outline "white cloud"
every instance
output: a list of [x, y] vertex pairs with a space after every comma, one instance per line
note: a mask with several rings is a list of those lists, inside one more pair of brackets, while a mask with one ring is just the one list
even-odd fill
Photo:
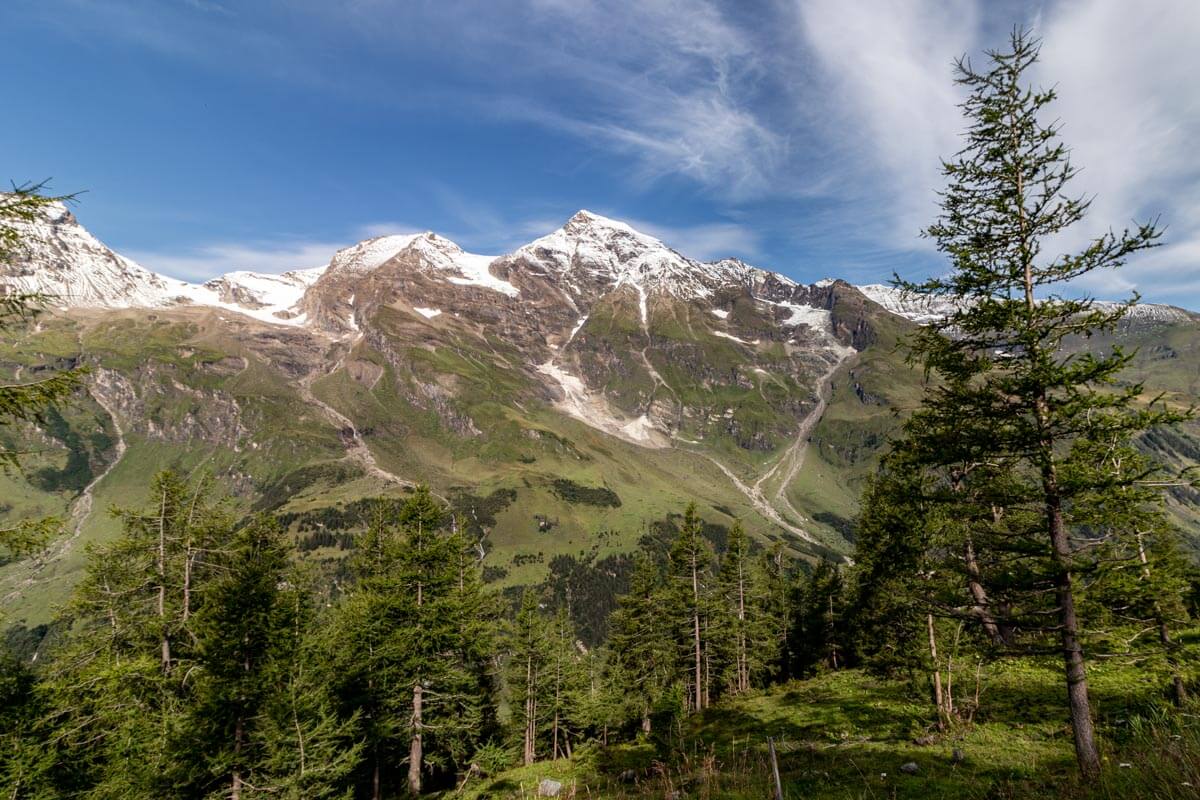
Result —
[[1056, 85], [1059, 95], [1054, 111], [1063, 121], [1063, 140], [1071, 146], [1073, 161], [1082, 168], [1073, 188], [1094, 197], [1090, 214], [1063, 246], [1078, 246], [1083, 237], [1158, 217], [1166, 226], [1163, 246], [1133, 259], [1127, 267], [1109, 276], [1093, 276], [1084, 286], [1099, 293], [1102, 287], [1118, 289], [1121, 295], [1135, 288], [1149, 299], [1200, 306], [1200, 160], [1196, 156], [1200, 132], [1200, 5], [1192, 0], [1162, 0], [1151, 5], [1114, 3], [1103, 0], [1078, 0], [1060, 3], [1047, 10], [1040, 33], [1044, 38], [1040, 71], [1044, 83]]
[[1160, 215], [1168, 227], [1167, 246], [1135, 259], [1121, 272], [1089, 276], [1078, 288], [1117, 297], [1136, 287], [1149, 299], [1200, 305], [1195, 275], [1200, 266], [1200, 161], [1194, 156], [1200, 136], [1200, 6], [1195, 0], [1163, 0], [1150, 6], [1099, 0], [1073, 0], [1027, 5], [1030, 17], [1013, 16], [1014, 7], [975, 0], [851, 3], [834, 0], [806, 0], [796, 5], [805, 45], [821, 69], [826, 86], [801, 99], [821, 104], [829, 123], [814, 127], [830, 154], [828, 171], [843, 178], [835, 193], [850, 202], [878, 242], [903, 251], [926, 247], [916, 235], [936, 214], [935, 191], [943, 185], [938, 160], [957, 151], [963, 122], [956, 105], [959, 96], [952, 82], [951, 59], [967, 53], [979, 64], [983, 48], [1003, 48], [1012, 25], [1031, 24], [1044, 42], [1041, 61], [1032, 79], [1058, 88], [1060, 98], [1051, 111], [1064, 122], [1063, 137], [1082, 171], [1070, 190], [1096, 197], [1087, 221], [1055, 245], [1074, 249], [1090, 236]]
[[146, 250], [127, 252], [128, 256], [150, 270], [173, 277], [194, 282], [203, 281], [224, 273], [243, 270], [267, 273], [279, 273], [295, 269], [305, 269], [327, 264], [332, 254], [347, 243], [290, 241], [278, 243], [253, 243], [249, 244], [223, 243], [202, 246], [185, 252]]
[[634, 228], [659, 239], [672, 248], [686, 256], [699, 260], [716, 260], [729, 257], [752, 259], [759, 253], [760, 237], [755, 231], [743, 225], [723, 222], [680, 226], [666, 226], [640, 220], [625, 220]]
[[975, 45], [982, 22], [977, 2], [924, 0], [904, 3], [847, 3], [836, 0], [813, 0], [799, 4], [799, 22], [806, 47], [820, 68], [820, 82], [802, 100], [819, 103], [826, 121], [816, 131], [821, 140], [816, 146], [830, 148], [835, 161], [826, 168], [841, 174], [839, 193], [867, 203], [885, 212], [883, 218], [868, 221], [892, 246], [908, 249], [919, 246], [918, 234], [935, 216], [935, 189], [941, 185], [940, 159], [957, 150], [956, 133], [963, 127], [957, 107], [960, 97], [952, 81], [951, 61]]
[[[757, 222], [758, 228], [785, 223], [796, 251], [832, 251], [845, 270], [930, 250], [917, 234], [935, 218], [940, 159], [956, 151], [961, 121], [951, 67], [954, 57], [1002, 46], [1012, 25], [1031, 24], [1046, 41], [1038, 77], [1059, 88], [1064, 137], [1082, 171], [1074, 187], [1096, 197], [1091, 216], [1075, 239], [1162, 213], [1169, 243], [1114, 275], [1092, 277], [1085, 287], [1111, 295], [1136, 286], [1149, 298], [1200, 305], [1193, 275], [1200, 263], [1200, 161], [1194, 154], [1200, 133], [1200, 2], [1193, 0], [1123, 3], [1112, 0], [766, 0], [748, 5], [706, 0], [506, 0], [488, 5], [382, 0], [290, 0], [287, 15], [221, 14], [237, 5], [218, 0], [185, 0], [170, 13], [147, 15], [135, 0], [98, 4], [64, 0], [70, 14], [51, 4], [42, 12], [48, 22], [83, 38], [111, 34], [178, 58], [320, 88], [364, 106], [458, 115], [481, 130], [498, 119], [534, 123], [625, 159], [623, 173], [642, 186], [668, 178], [685, 177], [723, 208], [722, 216], [744, 220], [749, 201], [813, 200], [823, 205], [797, 223]], [[146, 263], [192, 275], [211, 274], [228, 266], [281, 268], [302, 265], [320, 248], [335, 249], [340, 242], [220, 244], [185, 254], [146, 253]], [[447, 188], [435, 198], [461, 221], [456, 232], [466, 245], [509, 249], [528, 231], [518, 212], [499, 213], [469, 202], [470, 186], [457, 187], [469, 199], [456, 201]], [[759, 240], [744, 226], [719, 224], [663, 232], [662, 238], [688, 254], [753, 253]]]
[[471, 4], [397, 4], [375, 0], [359, 0], [337, 13], [311, 6], [310, 13], [325, 14], [330, 25], [350, 25], [367, 45], [392, 54], [399, 46], [426, 53], [430, 60], [465, 75], [457, 89], [442, 92], [439, 98], [503, 120], [534, 123], [576, 138], [600, 150], [622, 154], [630, 160], [629, 174], [638, 182], [650, 183], [666, 176], [685, 176], [718, 196], [736, 199], [769, 195], [788, 152], [788, 137], [762, 116], [759, 82], [771, 79], [770, 59], [744, 13], [711, 0], [597, 0], [588, 3], [559, 0], [515, 0], [482, 10]]

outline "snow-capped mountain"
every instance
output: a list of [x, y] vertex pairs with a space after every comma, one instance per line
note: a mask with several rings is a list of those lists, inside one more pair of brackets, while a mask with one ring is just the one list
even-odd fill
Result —
[[35, 292], [49, 296], [53, 305], [64, 307], [93, 306], [155, 306], [163, 304], [164, 298], [186, 284], [153, 273], [131, 260], [112, 251], [83, 227], [63, 203], [56, 202], [44, 207], [41, 219], [32, 222], [16, 221], [9, 223], [18, 231], [20, 247], [11, 263], [0, 264], [0, 280], [10, 291]]
[[325, 269], [291, 271], [279, 275], [240, 271], [221, 276], [199, 285], [160, 275], [113, 251], [84, 228], [64, 204], [56, 201], [43, 208], [41, 218], [32, 222], [17, 221], [10, 223], [19, 233], [19, 249], [10, 263], [0, 264], [0, 284], [12, 291], [44, 294], [52, 307], [153, 308], [190, 304], [219, 307], [278, 324], [298, 324], [303, 321], [292, 309]]
[[[328, 500], [378, 496], [408, 483], [427, 482], [448, 496], [504, 489], [518, 505], [497, 517], [498, 553], [531, 552], [530, 520], [552, 518], [583, 548], [596, 530], [635, 532], [694, 498], [705, 498], [713, 513], [742, 520], [766, 540], [788, 541], [816, 555], [848, 529], [860, 478], [920, 388], [920, 376], [905, 365], [895, 341], [908, 327], [897, 316], [924, 323], [953, 312], [953, 305], [911, 300], [892, 288], [825, 280], [807, 285], [734, 259], [700, 262], [621, 222], [582, 210], [556, 230], [502, 256], [477, 255], [432, 232], [370, 238], [331, 254], [328, 265], [276, 275], [239, 270], [197, 285], [156, 274], [111, 250], [86, 231], [62, 205], [20, 230], [26, 248], [0, 270], [0, 288], [49, 293], [65, 311], [46, 315], [34, 328], [8, 330], [0, 370], [16, 376], [54, 356], [88, 365], [88, 405], [69, 420], [78, 436], [63, 440], [63, 447], [90, 447], [87, 464], [121, 463], [148, 476], [167, 456], [213, 465], [248, 501], [318, 509]], [[1115, 334], [1140, 349], [1148, 386], [1186, 385], [1199, 359], [1196, 316], [1167, 306], [1140, 306], [1136, 315], [1181, 326], [1163, 337], [1158, 325], [1131, 326]], [[553, 491], [563, 478], [609, 488], [623, 503], [604, 507], [573, 503]], [[104, 452], [96, 420], [129, 448]], [[146, 308], [152, 313], [99, 314], [74, 308]]]
[[[896, 287], [882, 284], [868, 284], [855, 287], [867, 297], [892, 313], [920, 324], [925, 324], [944, 319], [962, 308], [962, 304], [952, 298], [940, 298], [912, 295]], [[1129, 310], [1127, 317], [1130, 321], [1179, 322], [1190, 320], [1192, 315], [1183, 309], [1163, 304], [1138, 303]], [[1096, 301], [1095, 305], [1102, 309], [1115, 309], [1119, 304], [1108, 301]]]
[[653, 237], [638, 231], [625, 223], [581, 209], [559, 229], [516, 250], [508, 260], [547, 275], [555, 276], [575, 298], [589, 298], [596, 290], [607, 291], [627, 285], [643, 299], [651, 293], [666, 293], [682, 299], [707, 298], [721, 285], [746, 281], [752, 274], [760, 271], [733, 260], [705, 263], [687, 258]]
[[[52, 203], [37, 222], [16, 222], [23, 248], [13, 263], [0, 265], [0, 283], [11, 290], [43, 293], [58, 307], [165, 307], [187, 304], [218, 307], [279, 325], [314, 325], [335, 330], [354, 329], [356, 286], [393, 261], [404, 276], [422, 275], [426, 282], [490, 290], [511, 299], [552, 292], [570, 304], [576, 331], [591, 305], [606, 295], [625, 292], [635, 299], [644, 324], [657, 297], [708, 302], [724, 289], [743, 287], [762, 302], [779, 306], [781, 320], [819, 322], [806, 304], [794, 302], [798, 284], [784, 276], [731, 259], [709, 262], [696, 261], [622, 222], [582, 209], [558, 229], [503, 256], [473, 255], [448, 239], [431, 232], [374, 237], [335, 252], [327, 266], [276, 274], [236, 271], [196, 285], [158, 274], [107, 247], [85, 229], [63, 203]], [[921, 324], [944, 318], [957, 309], [955, 300], [910, 296], [891, 286], [869, 283], [855, 288], [890, 312]], [[1182, 321], [1190, 318], [1189, 312], [1167, 305], [1140, 304], [1131, 311], [1131, 318], [1154, 321]]]

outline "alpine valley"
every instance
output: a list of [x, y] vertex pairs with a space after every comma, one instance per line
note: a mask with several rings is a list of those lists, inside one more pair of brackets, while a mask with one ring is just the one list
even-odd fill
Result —
[[[434, 233], [374, 238], [337, 252], [326, 267], [273, 275], [237, 271], [197, 286], [155, 274], [102, 245], [62, 204], [20, 229], [25, 251], [0, 277], [6, 291], [37, 291], [53, 296], [52, 307], [25, 328], [6, 331], [0, 345], [0, 369], [11, 382], [76, 365], [88, 368], [84, 393], [36, 425], [12, 425], [0, 432], [8, 446], [27, 451], [22, 471], [2, 475], [5, 519], [57, 515], [63, 532], [43, 553], [0, 566], [0, 604], [11, 622], [46, 623], [81, 571], [87, 544], [116, 534], [110, 506], [138, 504], [153, 473], [170, 466], [186, 475], [210, 474], [237, 498], [239, 512], [273, 511], [288, 525], [301, 557], [313, 560], [335, 581], [370, 497], [401, 495], [424, 482], [455, 507], [478, 540], [487, 579], [505, 587], [557, 580], [582, 604], [612, 602], [585, 594], [584, 584], [621, 583], [638, 540], [662, 533], [685, 503], [696, 499], [716, 542], [736, 516], [761, 544], [780, 543], [793, 557], [842, 559], [852, 548], [857, 497], [891, 431], [920, 397], [922, 375], [906, 364], [901, 341], [907, 332], [949, 310], [911, 302], [890, 287], [827, 280], [809, 286], [734, 259], [700, 263], [619, 222], [581, 210], [558, 229], [503, 256], [476, 256]], [[1185, 405], [1200, 394], [1200, 315], [1170, 306], [1139, 305], [1114, 335], [1091, 338], [1085, 346], [1138, 348], [1127, 379], [1145, 383], [1145, 396]], [[1144, 437], [1141, 446], [1172, 465], [1200, 460], [1200, 423]], [[1171, 508], [1195, 548], [1200, 539], [1199, 499], [1180, 487], [1171, 495]]]

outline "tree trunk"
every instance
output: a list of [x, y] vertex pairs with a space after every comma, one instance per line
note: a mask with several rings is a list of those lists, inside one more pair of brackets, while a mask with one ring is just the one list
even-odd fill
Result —
[[641, 729], [643, 733], [649, 735], [652, 729], [652, 721], [648, 710], [643, 715], [641, 723]]
[[[1154, 607], [1160, 642], [1163, 647], [1168, 665], [1172, 673], [1172, 700], [1177, 707], [1181, 707], [1187, 703], [1187, 693], [1178, 662], [1176, 651], [1177, 646], [1171, 638], [1167, 622], [1161, 611], [1159, 603], [1155, 602]], [[1151, 576], [1142, 533], [1136, 533], [1139, 557], [1145, 578], [1149, 581]]]
[[410, 748], [408, 782], [409, 790], [414, 796], [420, 794], [422, 783], [423, 744], [422, 737], [423, 688], [419, 680], [414, 684], [412, 701], [413, 707], [412, 724], [413, 730]]
[[164, 672], [169, 672], [171, 659], [169, 636], [167, 631], [165, 602], [167, 589], [166, 584], [166, 540], [165, 521], [166, 493], [164, 490], [160, 506], [158, 550], [156, 567], [159, 584], [158, 588], [157, 611], [162, 628], [161, 633], [161, 665]]
[[244, 734], [244, 724], [243, 719], [240, 715], [235, 723], [234, 742], [234, 766], [232, 771], [231, 800], [240, 800], [242, 785], [242, 778], [240, 770], [240, 755], [242, 750]]
[[531, 654], [527, 659], [527, 679], [525, 709], [525, 719], [523, 761], [526, 766], [531, 765], [535, 758], [536, 710], [535, 684], [533, 666], [533, 658]]
[[834, 670], [838, 669], [838, 647], [836, 637], [836, 632], [834, 629], [834, 599], [831, 591], [829, 598], [829, 614], [830, 654], [831, 666]]
[[749, 690], [748, 650], [745, 632], [746, 623], [745, 602], [745, 586], [743, 565], [739, 560], [738, 593], [738, 612], [737, 661], [737, 687], [739, 692], [745, 692]]
[[372, 800], [382, 800], [381, 789], [381, 766], [377, 751], [374, 760], [372, 775]]
[[981, 582], [981, 573], [976, 558], [972, 541], [968, 537], [964, 550], [964, 564], [966, 569], [968, 586], [973, 602], [972, 612], [979, 620], [985, 632], [994, 645], [1002, 645], [1003, 637], [998, 625], [989, 610], [989, 603], [986, 591]]
[[1178, 646], [1171, 638], [1168, 626], [1165, 620], [1159, 619], [1159, 634], [1160, 642], [1167, 654], [1167, 660], [1172, 673], [1172, 700], [1177, 707], [1182, 707], [1187, 703], [1188, 695], [1178, 662], [1176, 650]]
[[1047, 519], [1054, 556], [1058, 569], [1055, 578], [1064, 665], [1070, 713], [1074, 735], [1074, 744], [1079, 767], [1085, 779], [1094, 779], [1100, 774], [1100, 762], [1091, 713], [1084, 658], [1078, 632], [1078, 620], [1074, 603], [1072, 575], [1070, 561], [1070, 546], [1062, 515], [1061, 502], [1058, 496], [1054, 472], [1051, 466], [1047, 471]]
[[559, 757], [559, 712], [556, 707], [553, 723], [552, 742], [552, 759], [556, 761]]
[[695, 711], [702, 710], [702, 656], [699, 605], [698, 568], [697, 556], [693, 553], [692, 560], [693, 604], [694, 649], [695, 663], [694, 667], [695, 687]]
[[936, 709], [939, 730], [945, 730], [945, 711], [940, 669], [937, 652], [933, 614], [927, 614], [927, 620], [929, 645], [931, 657], [934, 701]]

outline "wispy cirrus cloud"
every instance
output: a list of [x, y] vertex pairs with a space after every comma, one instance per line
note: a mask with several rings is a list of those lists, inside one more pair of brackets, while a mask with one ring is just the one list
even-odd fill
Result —
[[[749, 0], [737, 4], [708, 0], [500, 0], [487, 4], [378, 0], [176, 0], [168, 5], [155, 0], [45, 0], [24, 8], [87, 46], [108, 38], [219, 72], [281, 83], [337, 103], [351, 124], [368, 118], [389, 126], [451, 121], [467, 132], [461, 144], [504, 160], [506, 142], [534, 140], [547, 147], [540, 197], [526, 183], [531, 164], [492, 180], [510, 180], [515, 202], [473, 190], [474, 175], [420, 177], [423, 186], [441, 178], [446, 188], [432, 194], [441, 215], [424, 223], [476, 250], [503, 252], [535, 232], [523, 227], [574, 197], [585, 205], [608, 205], [611, 216], [631, 216], [683, 252], [701, 257], [764, 252], [769, 267], [791, 262], [816, 270], [811, 253], [864, 280], [883, 280], [893, 265], [910, 274], [940, 267], [919, 233], [935, 216], [940, 159], [956, 151], [962, 123], [951, 67], [954, 57], [1002, 46], [1013, 25], [1027, 25], [1046, 40], [1038, 78], [1059, 88], [1064, 136], [1082, 170], [1075, 187], [1095, 198], [1092, 215], [1073, 240], [1158, 214], [1168, 226], [1167, 244], [1116, 274], [1093, 277], [1084, 287], [1107, 295], [1137, 287], [1149, 298], [1200, 305], [1192, 276], [1200, 249], [1200, 162], [1191, 153], [1200, 137], [1200, 5], [1193, 0], [1161, 0], [1151, 8], [1106, 0], [863, 0]], [[193, 274], [242, 260], [293, 266], [307, 257], [303, 242], [284, 240], [198, 248], [170, 263]], [[622, 188], [585, 200], [589, 187], [546, 188], [561, 173], [564, 185], [590, 169]], [[334, 247], [336, 237], [324, 232], [309, 244]], [[411, 207], [387, 213], [416, 218]], [[676, 196], [686, 208], [667, 207]]]
[[1063, 123], [1063, 135], [1081, 172], [1071, 190], [1094, 199], [1089, 219], [1055, 243], [1064, 248], [1078, 247], [1091, 236], [1157, 216], [1168, 225], [1167, 246], [1135, 259], [1121, 272], [1089, 276], [1078, 288], [1111, 297], [1139, 289], [1148, 299], [1200, 306], [1200, 162], [1194, 157], [1195, 142], [1200, 140], [1200, 89], [1194, 78], [1200, 71], [1200, 5], [1190, 0], [1165, 0], [1153, 8], [1096, 0], [1062, 0], [1046, 3], [991, 4], [974, 1], [845, 4], [830, 0], [806, 0], [794, 4], [807, 51], [814, 55], [833, 91], [820, 93], [831, 124], [813, 129], [832, 155], [830, 169], [846, 178], [840, 194], [868, 223], [876, 240], [901, 252], [928, 247], [916, 235], [936, 214], [936, 192], [944, 183], [938, 164], [957, 150], [963, 122], [956, 105], [960, 96], [951, 82], [953, 57], [967, 55], [980, 65], [984, 48], [1002, 49], [1012, 26], [1029, 26], [1043, 41], [1042, 59], [1031, 79], [1058, 88], [1059, 98], [1052, 111]]

